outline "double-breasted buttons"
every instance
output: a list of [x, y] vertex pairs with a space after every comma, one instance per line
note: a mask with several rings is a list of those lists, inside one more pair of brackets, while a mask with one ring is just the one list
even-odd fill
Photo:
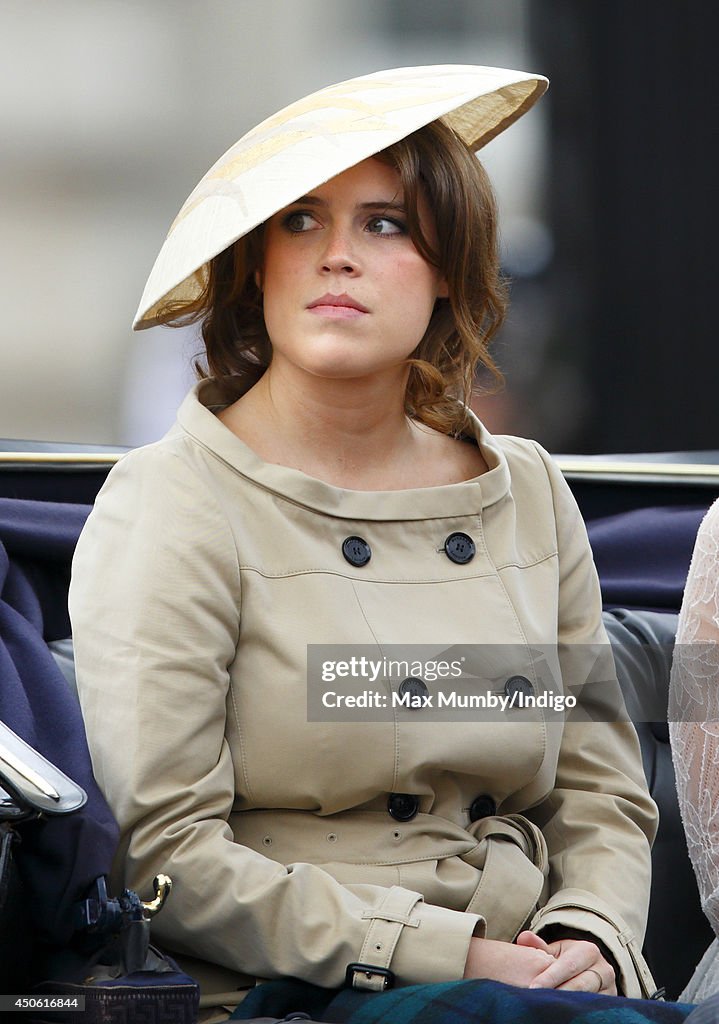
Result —
[[465, 564], [472, 560], [476, 552], [476, 547], [471, 537], [464, 533], [460, 532], [454, 532], [446, 538], [444, 550], [448, 558], [452, 561], [458, 564]]
[[401, 697], [408, 695], [411, 697], [425, 697], [428, 693], [428, 689], [424, 681], [418, 677], [408, 677], [401, 682], [398, 688], [398, 692]]
[[404, 822], [412, 820], [418, 812], [419, 808], [419, 799], [415, 795], [396, 793], [391, 793], [388, 799], [387, 808], [389, 813], [395, 820]]
[[489, 795], [484, 794], [475, 798], [470, 807], [469, 812], [470, 820], [473, 822], [492, 815], [496, 814], [496, 804], [493, 798]]
[[342, 552], [345, 559], [351, 564], [357, 567], [365, 566], [369, 561], [372, 553], [369, 545], [363, 538], [356, 536], [350, 536], [343, 541], [342, 548]]
[[531, 682], [527, 677], [520, 675], [514, 675], [507, 679], [504, 685], [504, 691], [505, 695], [511, 698], [515, 694], [525, 696], [533, 695], [533, 687]]

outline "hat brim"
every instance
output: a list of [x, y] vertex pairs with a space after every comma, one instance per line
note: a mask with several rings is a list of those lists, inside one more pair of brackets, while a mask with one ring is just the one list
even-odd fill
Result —
[[181, 306], [197, 299], [205, 286], [208, 261], [284, 207], [350, 167], [375, 154], [440, 117], [451, 126], [474, 152], [490, 141], [530, 109], [549, 85], [543, 76], [497, 68], [457, 65], [442, 65], [379, 72], [330, 86], [291, 104], [248, 132], [215, 163], [189, 196], [172, 225], [149, 276], [132, 328], [139, 330], [156, 325], [168, 303]]

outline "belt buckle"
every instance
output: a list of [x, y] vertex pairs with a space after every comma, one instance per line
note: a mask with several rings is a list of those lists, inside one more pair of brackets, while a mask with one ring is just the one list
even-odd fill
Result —
[[391, 988], [394, 983], [394, 973], [388, 969], [369, 964], [354, 962], [347, 965], [345, 980], [346, 987], [375, 991], [381, 991]]

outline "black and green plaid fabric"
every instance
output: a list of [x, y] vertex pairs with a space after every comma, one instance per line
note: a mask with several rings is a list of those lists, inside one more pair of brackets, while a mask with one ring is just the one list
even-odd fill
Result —
[[461, 981], [403, 987], [379, 994], [357, 992], [352, 990], [331, 991], [296, 981], [267, 982], [253, 990], [233, 1014], [233, 1020], [250, 1020], [254, 1017], [269, 1016], [281, 1017], [291, 1012], [304, 1011], [315, 1020], [343, 1024], [682, 1024], [694, 1007], [689, 1004], [633, 999], [551, 990], [528, 990], [484, 980]]

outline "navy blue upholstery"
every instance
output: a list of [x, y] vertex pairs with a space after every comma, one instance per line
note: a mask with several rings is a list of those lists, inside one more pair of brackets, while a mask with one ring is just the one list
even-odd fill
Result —
[[87, 791], [88, 801], [83, 809], [65, 817], [49, 818], [23, 825], [22, 856], [19, 861], [36, 935], [50, 943], [65, 944], [73, 932], [72, 908], [98, 876], [108, 873], [118, 838], [117, 825], [93, 777], [80, 709], [45, 642], [69, 632], [67, 613], [67, 588], [71, 555], [89, 508], [41, 502], [0, 499], [0, 719]]
[[697, 530], [708, 505], [687, 507], [657, 507], [637, 509], [589, 521], [587, 528], [601, 582], [605, 606], [654, 609], [679, 610]]

